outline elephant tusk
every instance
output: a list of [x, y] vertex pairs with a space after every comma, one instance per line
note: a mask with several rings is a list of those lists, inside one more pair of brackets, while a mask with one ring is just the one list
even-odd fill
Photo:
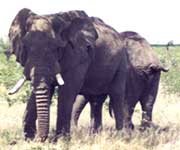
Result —
[[11, 95], [17, 93], [15, 92], [19, 92], [18, 91], [23, 85], [26, 80], [25, 76], [23, 76], [16, 84], [13, 88], [9, 90], [8, 94]]
[[59, 73], [57, 74], [56, 75], [56, 79], [57, 81], [60, 86], [63, 85], [64, 85], [64, 81], [60, 73]]

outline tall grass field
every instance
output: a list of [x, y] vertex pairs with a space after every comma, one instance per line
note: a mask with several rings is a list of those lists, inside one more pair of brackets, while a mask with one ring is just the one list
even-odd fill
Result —
[[[171, 70], [167, 73], [162, 73], [161, 78], [158, 95], [154, 108], [153, 115], [153, 121], [159, 127], [142, 131], [140, 130], [141, 110], [139, 103], [136, 107], [133, 117], [133, 121], [135, 125], [135, 129], [132, 133], [127, 135], [123, 132], [116, 132], [115, 127], [114, 119], [109, 116], [106, 104], [103, 109], [103, 128], [102, 132], [96, 135], [89, 135], [88, 129], [89, 131], [90, 118], [89, 107], [87, 105], [80, 118], [79, 125], [77, 129], [72, 130], [72, 134], [70, 143], [60, 138], [57, 143], [48, 142], [48, 139], [45, 143], [41, 143], [34, 141], [25, 142], [23, 137], [22, 120], [26, 105], [27, 99], [30, 93], [30, 86], [28, 82], [25, 85], [18, 93], [12, 96], [7, 95], [8, 88], [11, 88], [22, 75], [22, 69], [20, 65], [16, 63], [14, 55], [8, 61], [3, 51], [9, 46], [4, 41], [0, 40], [0, 150], [66, 150], [179, 150], [180, 148], [180, 46], [175, 46], [170, 48], [169, 53], [166, 52], [166, 47], [154, 47], [154, 48], [162, 63], [168, 66]], [[50, 133], [49, 138], [53, 137], [55, 131], [56, 117], [56, 97], [54, 97], [51, 107], [50, 124]]]

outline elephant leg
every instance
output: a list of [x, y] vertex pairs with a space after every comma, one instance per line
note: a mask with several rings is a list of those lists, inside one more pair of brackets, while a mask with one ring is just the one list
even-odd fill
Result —
[[107, 96], [106, 95], [104, 96], [105, 95], [101, 95], [99, 96], [95, 96], [88, 101], [90, 101], [91, 113], [91, 122], [90, 129], [90, 133], [98, 133], [98, 130], [99, 132], [102, 128], [102, 107], [105, 100]]
[[36, 129], [36, 121], [37, 117], [36, 108], [35, 95], [32, 91], [32, 93], [29, 100], [28, 101], [25, 111], [23, 119], [23, 127], [25, 139], [33, 139], [35, 137]]
[[78, 66], [65, 74], [63, 78], [65, 82], [65, 84], [59, 88], [58, 97], [58, 102], [57, 121], [56, 128], [57, 128], [56, 132], [56, 136], [55, 141], [56, 141], [58, 137], [64, 136], [68, 138], [70, 135], [70, 124], [71, 116], [73, 105], [74, 102], [76, 97], [80, 92], [80, 90], [83, 84], [85, 75], [88, 68], [89, 62], [86, 64], [81, 64]]
[[[120, 130], [124, 127], [126, 127], [129, 125], [125, 125], [129, 122], [127, 121], [129, 116], [127, 101], [125, 99], [125, 84], [126, 80], [125, 79], [127, 78], [124, 78], [121, 76], [116, 80], [114, 82], [113, 87], [111, 87], [110, 94], [109, 93], [110, 99], [111, 102], [112, 100], [112, 108], [114, 112], [115, 121], [116, 125], [116, 129], [119, 130]], [[119, 78], [121, 77], [122, 77], [121, 79]]]
[[136, 100], [135, 102], [134, 99], [129, 99], [128, 98], [129, 102], [128, 106], [129, 114], [128, 113], [129, 117], [126, 117], [129, 119], [127, 120], [129, 127], [127, 127], [133, 130], [134, 129], [134, 125], [132, 121], [132, 117], [134, 112], [135, 107], [138, 101]]
[[[23, 118], [23, 125], [24, 135], [26, 140], [31, 139], [31, 140], [35, 137], [36, 131], [36, 126], [37, 112], [36, 105], [35, 96], [34, 92], [32, 92], [29, 100], [28, 101], [25, 111]], [[54, 86], [52, 86], [50, 92], [51, 92], [50, 95], [50, 99], [51, 99], [54, 92]]]
[[57, 139], [58, 138], [63, 136], [69, 138], [70, 134], [70, 125], [72, 110], [75, 99], [79, 92], [77, 92], [78, 88], [80, 91], [80, 85], [73, 90], [68, 88], [70, 85], [68, 87], [67, 83], [68, 85], [67, 81], [63, 88], [59, 88], [58, 105], [57, 118], [56, 131], [56, 135], [55, 142]]
[[[128, 103], [128, 112], [127, 116], [128, 114], [127, 119], [126, 121], [128, 126], [127, 128], [134, 130], [132, 129], [134, 129], [134, 125], [132, 121], [132, 117], [134, 112], [135, 104], [136, 106], [137, 102], [136, 103], [131, 100], [133, 99], [129, 99], [127, 100], [131, 103]], [[110, 111], [109, 109], [109, 112], [112, 118], [112, 100], [110, 100], [109, 107]]]
[[140, 101], [142, 109], [142, 119], [141, 126], [144, 128], [151, 127], [153, 126], [152, 121], [152, 116], [153, 106], [155, 102], [158, 90], [159, 81], [160, 77], [160, 72], [157, 72], [152, 78], [149, 82], [148, 87], [145, 93], [143, 98]]
[[78, 125], [78, 121], [81, 113], [84, 108], [88, 102], [87, 98], [86, 100], [84, 96], [78, 95], [76, 98], [76, 99], [73, 105], [72, 115], [71, 120], [72, 118], [72, 125], [77, 127]]
[[128, 123], [129, 126], [127, 127], [133, 130], [134, 129], [134, 125], [132, 121], [132, 117], [134, 110], [133, 108], [130, 108], [129, 112]]
[[110, 99], [112, 102], [112, 108], [114, 112], [115, 121], [115, 125], [117, 130], [121, 130], [123, 127], [123, 117], [124, 119], [123, 113], [123, 109], [122, 111], [123, 107], [123, 103], [121, 99], [121, 96], [119, 95], [114, 94], [110, 94]]

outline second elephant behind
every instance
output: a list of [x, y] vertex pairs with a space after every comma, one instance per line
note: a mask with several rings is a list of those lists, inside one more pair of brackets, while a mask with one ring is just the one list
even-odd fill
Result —
[[[159, 83], [161, 71], [167, 72], [169, 70], [160, 65], [159, 60], [149, 43], [142, 37], [138, 33], [134, 32], [123, 32], [118, 35], [124, 40], [124, 43], [128, 57], [129, 63], [128, 70], [128, 79], [126, 85], [126, 91], [125, 98], [128, 104], [128, 108], [129, 112], [128, 117], [128, 121], [131, 128], [135, 128], [132, 122], [132, 117], [136, 103], [140, 102], [142, 109], [142, 116], [141, 127], [148, 127], [152, 126], [152, 113], [158, 90]], [[96, 132], [102, 125], [102, 105], [106, 99], [107, 95], [97, 95], [91, 96], [85, 95], [83, 96], [79, 96], [76, 100], [73, 107], [72, 116], [72, 120], [73, 124], [77, 126], [79, 117], [82, 111], [88, 102], [90, 102], [91, 112], [91, 128], [92, 132]]]

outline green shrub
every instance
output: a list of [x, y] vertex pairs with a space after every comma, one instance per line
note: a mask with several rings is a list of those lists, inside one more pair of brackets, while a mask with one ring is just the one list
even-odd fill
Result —
[[173, 93], [180, 94], [180, 46], [172, 46], [174, 47], [170, 47], [170, 49], [167, 54], [167, 52], [166, 47], [155, 47], [153, 48], [157, 51], [157, 55], [158, 53], [160, 59], [163, 64], [169, 67], [169, 72], [165, 73], [162, 73], [161, 80], [162, 81], [165, 88], [166, 92], [171, 93]]
[[12, 96], [10, 96], [7, 94], [8, 90], [9, 89], [15, 85], [18, 80], [22, 77], [23, 68], [16, 62], [16, 60], [15, 56], [11, 56], [8, 61], [6, 55], [3, 53], [8, 49], [9, 45], [8, 42], [6, 42], [1, 39], [0, 40], [0, 95], [1, 99], [0, 100], [6, 101], [11, 106], [13, 103], [18, 102], [25, 102], [29, 96], [30, 92], [29, 91], [29, 83], [26, 83], [22, 89], [16, 94]]

